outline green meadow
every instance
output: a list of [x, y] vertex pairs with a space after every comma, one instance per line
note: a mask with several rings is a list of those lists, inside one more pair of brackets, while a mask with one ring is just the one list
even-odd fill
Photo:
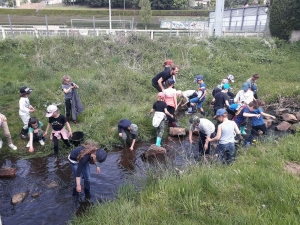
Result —
[[[84, 131], [86, 137], [97, 141], [104, 147], [111, 149], [116, 145], [121, 144], [117, 132], [117, 125], [120, 119], [127, 118], [139, 126], [138, 142], [149, 141], [155, 137], [155, 129], [150, 118], [146, 116], [156, 99], [157, 91], [151, 86], [151, 79], [163, 69], [162, 64], [165, 59], [171, 58], [180, 68], [175, 87], [180, 90], [197, 89], [197, 84], [193, 83], [195, 75], [202, 74], [210, 93], [215, 86], [229, 74], [235, 75], [235, 81], [232, 85], [235, 93], [241, 88], [243, 82], [255, 73], [259, 73], [260, 77], [258, 81], [259, 97], [269, 103], [275, 103], [280, 96], [287, 97], [299, 97], [300, 89], [300, 43], [291, 44], [275, 39], [215, 38], [200, 40], [188, 38], [166, 37], [153, 41], [143, 36], [117, 37], [102, 36], [97, 38], [92, 37], [76, 38], [26, 38], [14, 40], [10, 39], [0, 42], [0, 112], [6, 115], [14, 144], [18, 146], [18, 151], [9, 150], [2, 132], [0, 134], [4, 144], [0, 152], [0, 156], [31, 157], [50, 155], [53, 150], [49, 141], [44, 147], [36, 146], [34, 154], [29, 154], [25, 146], [27, 142], [19, 138], [22, 122], [18, 115], [19, 87], [28, 86], [34, 90], [28, 98], [37, 111], [32, 115], [39, 118], [46, 128], [47, 120], [45, 116], [46, 106], [52, 103], [64, 103], [64, 95], [61, 89], [61, 77], [67, 74], [72, 77], [72, 81], [79, 85], [79, 94], [86, 110], [78, 117], [79, 125], [70, 124], [73, 131]], [[240, 151], [236, 162], [230, 167], [212, 165], [200, 166], [192, 166], [179, 176], [175, 172], [167, 171], [144, 181], [142, 191], [138, 192], [131, 184], [121, 187], [116, 201], [93, 207], [83, 218], [75, 218], [72, 224], [299, 224], [299, 177], [290, 174], [283, 168], [287, 161], [300, 162], [299, 134], [275, 141], [270, 141], [244, 151]], [[182, 126], [188, 127], [188, 115], [179, 119]], [[69, 149], [60, 149], [60, 154], [66, 154]], [[209, 112], [209, 106], [205, 104], [204, 109]], [[59, 108], [64, 114], [64, 104]], [[207, 103], [212, 99], [210, 94]]]

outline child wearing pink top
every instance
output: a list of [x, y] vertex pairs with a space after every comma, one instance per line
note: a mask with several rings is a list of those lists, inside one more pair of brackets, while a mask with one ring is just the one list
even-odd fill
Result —
[[177, 102], [176, 89], [173, 88], [174, 83], [175, 83], [173, 79], [171, 78], [169, 78], [166, 82], [166, 87], [167, 87], [163, 92], [165, 95], [165, 101], [167, 105], [167, 111], [174, 117], [169, 117], [171, 116], [167, 115], [168, 122], [170, 127], [177, 127], [176, 121], [175, 118], [175, 111], [177, 108]]

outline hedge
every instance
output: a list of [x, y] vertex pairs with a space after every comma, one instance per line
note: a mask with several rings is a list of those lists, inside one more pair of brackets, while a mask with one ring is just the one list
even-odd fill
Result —
[[[72, 10], [68, 9], [64, 10], [60, 9], [38, 9], [40, 10], [32, 9], [4, 9], [0, 9], [0, 14], [20, 15], [27, 16], [46, 16], [44, 15], [51, 16], [89, 16], [87, 17], [94, 16], [109, 16], [109, 10], [105, 9], [106, 10], [90, 9], [82, 9], [78, 10], [76, 9]], [[210, 11], [204, 10], [152, 10], [152, 16], [189, 16], [208, 17]], [[120, 16], [118, 15], [127, 16], [133, 16], [139, 14], [139, 10], [112, 10], [112, 16]]]

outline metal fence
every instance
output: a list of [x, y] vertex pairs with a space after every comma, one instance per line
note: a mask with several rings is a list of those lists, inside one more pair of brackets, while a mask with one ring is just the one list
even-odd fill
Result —
[[[252, 7], [241, 8], [237, 8], [224, 10], [223, 15], [223, 19], [222, 30], [224, 35], [234, 35], [231, 33], [254, 33], [261, 34], [265, 29], [267, 18], [268, 6], [250, 6]], [[213, 34], [214, 30], [214, 26], [215, 12], [211, 11], [209, 14], [209, 24], [210, 30]]]

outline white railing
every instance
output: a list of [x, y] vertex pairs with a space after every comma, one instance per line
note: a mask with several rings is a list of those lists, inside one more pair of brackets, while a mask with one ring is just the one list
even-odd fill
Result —
[[[50, 27], [42, 26], [23, 26], [25, 27], [16, 26], [8, 27], [3, 25], [0, 29], [0, 39], [13, 38], [20, 36], [33, 36], [37, 37], [48, 36], [65, 36], [69, 37], [90, 36], [113, 35], [126, 37], [133, 34], [147, 36], [151, 39], [155, 39], [160, 37], [173, 36], [190, 36], [200, 38], [204, 38], [209, 36], [209, 29], [205, 30], [146, 30], [124, 29], [102, 29], [68, 28], [61, 28], [57, 26], [48, 26]], [[223, 31], [223, 36], [232, 36], [259, 37], [260, 35], [259, 33], [255, 32], [239, 31], [241, 32], [227, 32]]]

